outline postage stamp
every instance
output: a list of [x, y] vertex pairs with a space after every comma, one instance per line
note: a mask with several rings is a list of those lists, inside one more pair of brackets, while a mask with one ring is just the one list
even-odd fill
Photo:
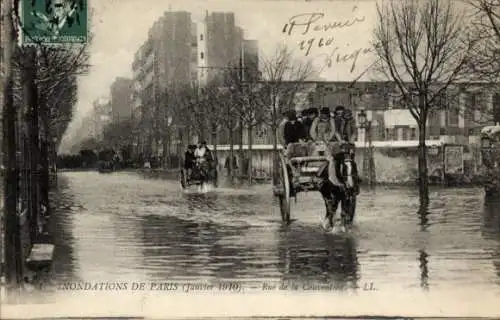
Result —
[[44, 45], [76, 43], [86, 43], [88, 39], [88, 0], [21, 0], [21, 21], [22, 29], [21, 42], [24, 44], [40, 44]]

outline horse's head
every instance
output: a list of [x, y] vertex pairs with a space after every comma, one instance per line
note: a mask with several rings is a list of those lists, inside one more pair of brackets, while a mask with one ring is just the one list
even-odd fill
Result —
[[354, 152], [353, 144], [348, 143], [341, 145], [342, 154], [343, 154], [342, 158], [341, 167], [341, 172], [340, 172], [345, 184], [348, 189], [352, 189], [355, 187], [354, 176], [354, 171], [353, 158], [352, 156]]

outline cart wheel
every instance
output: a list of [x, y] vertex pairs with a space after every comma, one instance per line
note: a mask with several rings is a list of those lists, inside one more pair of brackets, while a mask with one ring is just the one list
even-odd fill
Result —
[[290, 183], [286, 163], [284, 156], [280, 153], [276, 164], [275, 165], [275, 173], [274, 175], [275, 179], [274, 184], [275, 190], [275, 194], [278, 198], [280, 207], [280, 211], [281, 215], [283, 221], [288, 223], [290, 220]]
[[179, 177], [180, 183], [182, 189], [185, 189], [187, 184], [186, 181], [186, 177], [185, 172], [182, 168], [180, 171]]

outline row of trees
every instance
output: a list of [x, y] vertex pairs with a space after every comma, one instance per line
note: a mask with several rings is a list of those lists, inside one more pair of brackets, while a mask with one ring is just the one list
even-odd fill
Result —
[[[88, 51], [86, 46], [77, 46], [49, 47], [40, 43], [27, 47], [17, 43], [18, 35], [22, 33], [29, 37], [29, 33], [22, 24], [17, 11], [19, 1], [5, 1], [2, 6], [3, 30], [3, 58], [2, 62], [4, 83], [3, 90], [3, 122], [4, 198], [5, 268], [7, 281], [10, 285], [18, 286], [22, 283], [24, 261], [32, 245], [41, 240], [41, 236], [46, 230], [46, 222], [51, 213], [49, 194], [51, 172], [56, 159], [56, 150], [67, 127], [72, 118], [74, 105], [77, 99], [77, 76], [88, 71]], [[20, 222], [19, 215], [27, 215], [26, 224]]]
[[[239, 141], [241, 151], [244, 132], [248, 133], [250, 151], [253, 143], [251, 138], [256, 127], [262, 125], [267, 125], [275, 132], [280, 122], [282, 112], [293, 108], [295, 95], [300, 91], [303, 82], [316, 74], [310, 61], [303, 62], [294, 57], [293, 53], [287, 46], [279, 46], [271, 56], [264, 58], [260, 61], [261, 69], [258, 73], [248, 68], [244, 68], [240, 65], [230, 65], [218, 68], [206, 86], [202, 87], [193, 84], [166, 88], [158, 96], [160, 108], [155, 112], [144, 115], [145, 120], [128, 121], [117, 124], [110, 124], [104, 131], [104, 141], [86, 140], [80, 146], [99, 148], [108, 147], [117, 148], [136, 143], [138, 135], [144, 135], [150, 126], [155, 129], [148, 132], [161, 145], [164, 152], [164, 160], [171, 152], [170, 147], [173, 140], [184, 141], [186, 145], [190, 137], [197, 136], [200, 141], [207, 140], [217, 148], [217, 142], [222, 134], [226, 137], [231, 148], [230, 155], [231, 160], [234, 154], [234, 145]], [[250, 156], [247, 175], [252, 179], [251, 160]], [[229, 160], [229, 173], [234, 174], [233, 162]], [[181, 155], [184, 150], [175, 150], [174, 154]], [[278, 142], [275, 138], [273, 147], [277, 148]], [[154, 124], [147, 123], [154, 119]]]

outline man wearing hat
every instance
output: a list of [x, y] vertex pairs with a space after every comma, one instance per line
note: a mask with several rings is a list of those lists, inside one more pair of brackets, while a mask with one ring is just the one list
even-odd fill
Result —
[[327, 144], [335, 139], [340, 140], [340, 137], [336, 137], [336, 132], [335, 123], [330, 114], [330, 110], [327, 106], [320, 109], [319, 116], [313, 121], [311, 125], [310, 134], [311, 138], [315, 141], [321, 141]]
[[303, 123], [309, 140], [312, 140], [312, 137], [310, 135], [311, 128], [315, 118], [317, 117], [318, 113], [318, 109], [316, 108], [308, 108], [302, 111], [303, 118], [302, 123]]
[[286, 120], [280, 124], [280, 132], [282, 133], [282, 137], [284, 141], [284, 146], [287, 146], [292, 143], [297, 143], [301, 141], [307, 139], [307, 135], [304, 124], [302, 122], [298, 121], [296, 113], [294, 110], [291, 110], [286, 113]]
[[192, 170], [194, 166], [195, 162], [195, 155], [196, 145], [192, 145], [192, 143], [190, 146], [189, 144], [185, 153], [184, 162], [184, 169], [185, 167], [187, 173], [187, 177], [191, 177]]
[[354, 116], [351, 110], [340, 105], [335, 108], [334, 113], [334, 120], [337, 132], [337, 133], [343, 141], [354, 143], [356, 139], [357, 133]]

